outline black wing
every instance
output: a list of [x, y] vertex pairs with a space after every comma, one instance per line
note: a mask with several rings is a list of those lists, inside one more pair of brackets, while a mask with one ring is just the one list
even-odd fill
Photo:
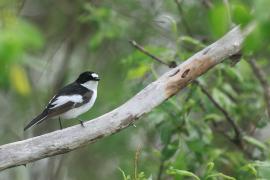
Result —
[[[79, 107], [87, 103], [91, 100], [93, 93], [94, 92], [76, 83], [71, 83], [73, 84], [68, 85], [63, 88], [52, 98], [47, 106], [43, 112], [31, 121], [29, 123], [24, 129], [25, 130], [36, 124], [38, 124], [49, 118], [57, 116], [62, 114], [66, 112], [71, 109]], [[67, 101], [64, 103], [55, 107], [54, 101], [55, 103], [59, 97], [63, 96], [67, 96], [69, 95], [80, 95], [82, 99], [82, 101], [81, 102]]]
[[[82, 86], [77, 83], [73, 83], [71, 84], [70, 84], [61, 89], [60, 90], [50, 101], [45, 110], [46, 111], [47, 111], [49, 117], [53, 117], [61, 114], [68, 111], [68, 110], [79, 107], [89, 102], [94, 92]], [[54, 104], [57, 100], [57, 99], [62, 97], [60, 96], [70, 96], [75, 95], [80, 95], [82, 99], [82, 102], [75, 102], [71, 100], [66, 102], [65, 103], [60, 105], [58, 104], [55, 108], [56, 104]]]
[[86, 93], [89, 93], [89, 91], [93, 93], [93, 92], [86, 88], [82, 86], [77, 83], [72, 83], [68, 85], [59, 90], [55, 96], [50, 100], [46, 108], [52, 109], [54, 106], [55, 101], [61, 96], [76, 95], [81, 95], [83, 98]]
[[69, 101], [61, 105], [56, 107], [50, 106], [50, 109], [48, 106], [46, 109], [48, 116], [48, 118], [60, 115], [74, 108], [80, 107], [81, 106], [89, 102], [93, 94], [93, 91], [89, 90], [82, 95], [82, 99], [83, 101], [78, 103], [78, 102]]

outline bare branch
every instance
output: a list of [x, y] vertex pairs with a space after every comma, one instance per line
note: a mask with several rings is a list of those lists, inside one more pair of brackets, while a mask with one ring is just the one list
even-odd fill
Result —
[[150, 84], [125, 103], [112, 111], [85, 123], [84, 122], [85, 127], [78, 125], [61, 130], [56, 131], [40, 136], [0, 146], [0, 170], [3, 170], [12, 167], [25, 164], [44, 158], [60, 154], [66, 153], [94, 142], [100, 139], [113, 134], [131, 125], [143, 115], [149, 112], [154, 108], [174, 95], [187, 86], [190, 82], [194, 80], [199, 76], [205, 73], [216, 65], [220, 63], [226, 58], [238, 52], [241, 48], [244, 37], [243, 33], [238, 26], [236, 27], [219, 40], [191, 57], [186, 61], [172, 69]]
[[164, 61], [152, 54], [146, 50], [140, 45], [135, 41], [133, 40], [128, 41], [136, 48], [140, 51], [146, 55], [150, 57], [154, 60], [160, 63], [169, 67], [170, 68], [175, 68], [177, 66], [175, 62], [173, 61], [172, 61], [169, 63], [164, 62]]
[[[195, 83], [199, 86], [202, 91], [214, 105], [224, 116], [228, 123], [233, 127], [235, 134], [234, 140], [233, 138], [232, 140], [233, 142], [240, 146], [242, 146], [241, 131], [241, 130], [237, 125], [235, 122], [235, 121], [229, 114], [213, 97], [208, 91], [199, 81], [195, 80], [194, 83]], [[135, 41], [131, 41], [132, 44], [139, 50], [148, 56], [156, 60], [162, 64], [168, 66], [169, 68], [173, 68], [170, 66], [171, 65], [164, 62], [164, 61], [160, 59], [155, 57], [156, 56], [147, 51], [141, 46], [136, 43]], [[241, 54], [242, 53], [238, 52], [237, 53], [232, 55], [229, 57], [233, 62], [233, 64], [235, 64], [240, 60]], [[181, 6], [179, 1], [177, 0], [175, 0], [178, 6]], [[226, 134], [225, 135], [226, 137]]]
[[265, 73], [262, 68], [258, 66], [258, 65], [254, 59], [249, 60], [248, 62], [250, 65], [255, 75], [259, 81], [262, 87], [263, 87], [265, 99], [266, 106], [269, 118], [270, 116], [270, 86], [268, 82], [266, 77], [267, 77]]

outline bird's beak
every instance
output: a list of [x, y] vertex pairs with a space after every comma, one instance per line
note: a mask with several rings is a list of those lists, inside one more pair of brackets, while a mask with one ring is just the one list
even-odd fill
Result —
[[100, 78], [98, 77], [94, 79], [97, 81], [100, 81]]

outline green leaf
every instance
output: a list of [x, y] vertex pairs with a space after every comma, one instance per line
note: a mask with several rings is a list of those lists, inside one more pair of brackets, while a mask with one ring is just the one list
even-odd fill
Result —
[[126, 176], [124, 171], [120, 168], [117, 169], [121, 172], [123, 179], [124, 180], [130, 180], [130, 176]]
[[168, 143], [169, 145], [170, 141], [172, 134], [172, 130], [173, 132], [172, 126], [168, 123], [164, 123], [160, 128], [160, 136], [162, 143], [167, 145]]
[[254, 165], [258, 166], [259, 167], [269, 167], [270, 169], [270, 162], [268, 161], [255, 161]]
[[243, 4], [239, 4], [241, 3], [234, 5], [232, 9], [233, 15], [233, 21], [237, 24], [245, 25], [249, 23], [251, 21], [252, 17], [250, 10]]
[[128, 71], [127, 79], [135, 79], [140, 78], [144, 75], [146, 75], [144, 74], [150, 70], [150, 66], [149, 66], [146, 64], [142, 64], [136, 68], [134, 68]]
[[216, 88], [214, 88], [212, 93], [213, 95], [213, 97], [219, 104], [227, 109], [231, 107], [235, 106], [234, 102], [232, 102], [230, 98], [225, 94], [223, 92]]
[[181, 36], [179, 39], [179, 40], [184, 42], [185, 43], [191, 44], [197, 46], [199, 48], [205, 48], [206, 46], [198, 40], [189, 36]]
[[240, 95], [232, 88], [231, 84], [225, 83], [223, 83], [223, 90], [232, 96], [232, 97], [236, 98]]
[[211, 174], [206, 177], [206, 180], [211, 178], [222, 177], [224, 179], [232, 180], [236, 180], [236, 178], [226, 175], [222, 173], [214, 173], [216, 174]]
[[176, 140], [175, 141], [165, 146], [162, 150], [162, 160], [164, 160], [164, 161], [169, 159], [175, 154], [178, 149], [179, 142], [180, 141]]
[[270, 38], [270, 22], [268, 21], [266, 22], [264, 22], [259, 25], [261, 31], [261, 35], [263, 39], [262, 40], [264, 44], [264, 45], [268, 45], [269, 41], [268, 43], [268, 39]]
[[267, 150], [267, 146], [263, 143], [256, 139], [250, 136], [244, 136], [243, 139], [247, 142], [261, 149], [262, 150]]
[[269, 12], [270, 2], [269, 0], [256, 0], [258, 1], [254, 1], [254, 8], [256, 16], [254, 17], [260, 22], [265, 22], [269, 21], [270, 16]]
[[177, 26], [177, 23], [174, 18], [170, 18], [171, 24], [171, 30], [176, 36], [178, 32]]
[[208, 113], [205, 117], [204, 115], [204, 120], [207, 121], [212, 121], [210, 120], [218, 121], [224, 118], [222, 117], [224, 116], [218, 115], [220, 114], [211, 113], [209, 115]]
[[89, 46], [91, 49], [95, 49], [102, 45], [103, 42], [118, 38], [119, 37], [125, 32], [123, 31], [128, 24], [128, 22], [123, 19], [117, 12], [110, 8], [104, 7], [97, 7], [93, 6], [89, 3], [85, 3], [84, 7], [85, 13], [79, 17], [79, 21], [82, 23], [89, 23], [94, 24], [97, 28], [96, 33], [93, 34], [90, 38], [89, 42]]
[[261, 48], [262, 50], [263, 43], [263, 39], [259, 25], [257, 25], [253, 31], [247, 36], [244, 42], [243, 48], [246, 53], [249, 54], [247, 53], [252, 53], [260, 50]]
[[214, 167], [214, 163], [213, 162], [209, 162], [207, 165], [207, 170], [206, 174], [208, 174], [212, 171]]
[[270, 162], [268, 161], [254, 161], [256, 162], [252, 164], [257, 168], [257, 172], [259, 173], [257, 173], [259, 178], [263, 179], [267, 179], [268, 180], [270, 177], [270, 170], [269, 172], [270, 166]]
[[256, 166], [252, 163], [248, 164], [241, 168], [241, 170], [245, 171], [250, 173], [256, 177], [257, 177], [257, 173], [258, 175], [256, 168], [253, 166]]
[[27, 50], [37, 49], [42, 47], [43, 43], [43, 38], [42, 36], [36, 27], [26, 21], [21, 20], [16, 18], [15, 22], [3, 28], [0, 28], [0, 57], [1, 61], [0, 62], [0, 66], [4, 66], [9, 64], [13, 62], [14, 61], [18, 61], [19, 57], [23, 55]]
[[200, 178], [191, 172], [185, 170], [181, 170], [175, 169], [171, 167], [171, 169], [170, 167], [167, 171], [167, 174], [174, 175], [179, 175], [183, 176], [192, 177], [197, 180], [200, 180]]
[[[206, 147], [205, 147], [206, 145], [204, 141], [203, 141], [198, 137], [196, 137], [196, 139], [191, 140], [187, 142], [188, 147], [193, 151], [197, 153], [202, 153]], [[195, 132], [191, 132], [197, 135], [195, 136], [199, 136], [198, 132], [194, 131]]]
[[213, 33], [213, 34], [216, 38], [221, 36], [225, 34], [228, 31], [229, 27], [229, 23], [230, 23], [228, 11], [227, 12], [226, 6], [222, 5], [224, 4], [220, 4], [213, 8], [212, 8], [209, 14], [210, 27]]
[[224, 70], [229, 77], [231, 77], [231, 78], [236, 80], [240, 82], [241, 84], [244, 80], [244, 79], [242, 75], [237, 68], [232, 68], [226, 67], [228, 68], [224, 68]]

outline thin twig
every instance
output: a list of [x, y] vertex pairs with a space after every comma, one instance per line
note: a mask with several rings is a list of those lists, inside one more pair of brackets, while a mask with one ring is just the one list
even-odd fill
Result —
[[157, 180], [161, 180], [163, 171], [164, 169], [164, 160], [161, 160], [158, 173]]
[[241, 143], [241, 131], [240, 129], [235, 122], [235, 121], [224, 108], [220, 105], [208, 91], [201, 83], [198, 82], [200, 81], [195, 80], [194, 83], [195, 83], [199, 86], [201, 90], [208, 98], [221, 113], [222, 111], [222, 113], [225, 117], [229, 124], [233, 127], [235, 134], [235, 141], [239, 143]]
[[267, 76], [261, 67], [259, 67], [255, 60], [256, 59], [252, 59], [248, 61], [247, 61], [250, 65], [256, 77], [259, 81], [264, 91], [265, 100], [267, 112], [268, 112], [268, 116], [270, 117], [270, 86], [267, 80]]
[[167, 63], [159, 58], [155, 56], [146, 50], [144, 50], [146, 49], [137, 43], [137, 42], [133, 40], [129, 40], [130, 43], [137, 49], [142, 52], [146, 55], [150, 57], [154, 60], [158, 62], [171, 68], [173, 68], [177, 66], [175, 62], [176, 61], [172, 61], [169, 63]]
[[137, 174], [138, 176], [138, 163], [140, 156], [141, 151], [141, 147], [140, 144], [137, 148], [134, 160], [134, 180], [137, 180], [138, 179]]
[[227, 133], [221, 130], [220, 131], [218, 127], [217, 129], [217, 125], [214, 120], [212, 123], [214, 127], [213, 130], [218, 133], [222, 135], [226, 140], [232, 143], [238, 147], [243, 153], [247, 158], [252, 159], [253, 159], [252, 155], [245, 147], [241, 142], [241, 144], [236, 141], [227, 134], [225, 134]]

